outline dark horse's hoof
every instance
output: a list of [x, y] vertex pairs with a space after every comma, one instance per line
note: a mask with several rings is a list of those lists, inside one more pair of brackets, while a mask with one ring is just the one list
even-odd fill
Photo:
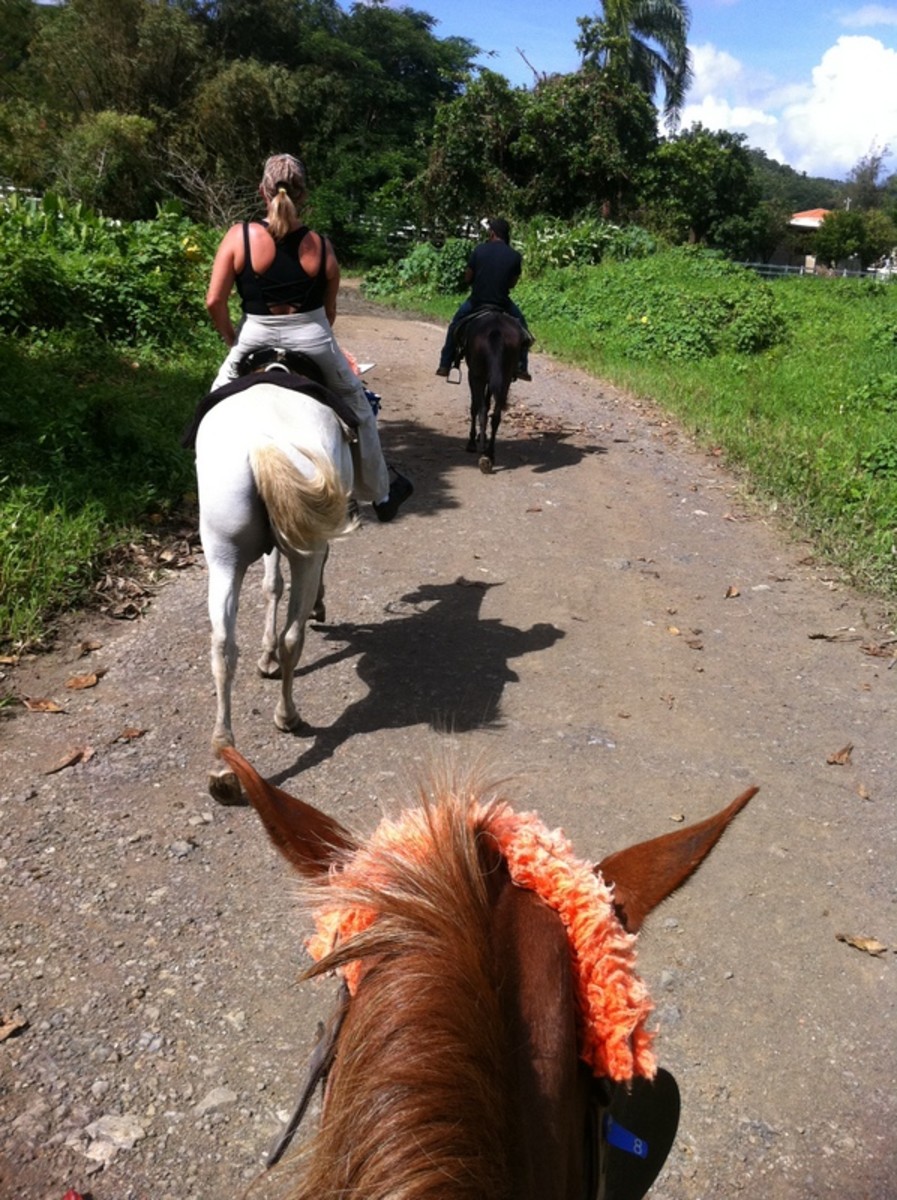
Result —
[[492, 459], [486, 455], [481, 455], [478, 461], [478, 465], [481, 472], [485, 474], [491, 474], [493, 471], [494, 464]]

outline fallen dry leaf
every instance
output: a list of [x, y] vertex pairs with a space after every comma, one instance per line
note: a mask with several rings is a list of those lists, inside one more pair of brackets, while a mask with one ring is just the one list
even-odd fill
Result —
[[740, 591], [738, 587], [734, 585], [730, 585], [727, 589], [724, 598], [732, 598], [740, 596]]
[[673, 636], [679, 636], [681, 632], [677, 626], [669, 626], [667, 631]]
[[542, 506], [532, 506], [525, 509], [525, 513], [539, 513], [543, 511]]
[[866, 786], [861, 781], [857, 786], [856, 791], [860, 799], [867, 800], [871, 799], [871, 795]]
[[2, 655], [0, 658], [0, 665], [9, 666], [13, 666], [18, 665], [19, 657], [14, 655]]
[[90, 653], [102, 648], [103, 643], [93, 640], [84, 640], [79, 644], [78, 653], [78, 657], [84, 657]]
[[96, 671], [89, 674], [73, 677], [66, 681], [65, 687], [72, 690], [83, 690], [96, 686], [101, 678], [106, 674], [106, 668], [101, 668]]
[[841, 933], [836, 934], [836, 940], [843, 942], [876, 957], [880, 957], [887, 951], [888, 947], [875, 939], [863, 936], [849, 935]]
[[894, 649], [893, 640], [888, 640], [881, 643], [874, 643], [864, 644], [861, 648], [862, 652], [869, 656], [887, 658], [893, 658], [897, 657], [897, 649]]
[[853, 744], [849, 743], [840, 750], [828, 756], [826, 760], [827, 764], [832, 765], [845, 765], [849, 763], [853, 748]]
[[28, 1026], [28, 1022], [19, 1011], [9, 1014], [5, 1013], [0, 1016], [0, 1041], [4, 1041], [11, 1036]]
[[146, 729], [141, 729], [134, 727], [127, 727], [121, 731], [112, 742], [123, 742], [135, 740], [141, 737], [146, 733]]
[[685, 815], [680, 813], [670, 815], [670, 820], [676, 823], [682, 823], [685, 819]]
[[49, 698], [34, 698], [24, 697], [23, 702], [27, 710], [35, 712], [62, 713], [66, 711], [64, 707], [54, 700]]
[[703, 650], [703, 641], [699, 638], [691, 638], [686, 639], [686, 643], [692, 650]]
[[94, 751], [92, 747], [88, 746], [84, 746], [69, 750], [59, 762], [45, 771], [44, 774], [53, 774], [82, 762], [86, 763], [93, 757]]

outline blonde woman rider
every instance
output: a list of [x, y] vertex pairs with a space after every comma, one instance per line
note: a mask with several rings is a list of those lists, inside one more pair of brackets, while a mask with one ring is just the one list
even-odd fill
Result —
[[[268, 158], [258, 190], [267, 207], [266, 219], [233, 225], [224, 236], [215, 256], [205, 303], [215, 328], [230, 349], [211, 388], [217, 389], [237, 377], [240, 360], [251, 351], [273, 347], [300, 352], [317, 364], [328, 388], [346, 400], [358, 420], [358, 443], [353, 447], [355, 494], [361, 500], [371, 500], [379, 521], [390, 521], [413, 490], [411, 483], [393, 469], [392, 480], [381, 449], [376, 419], [362, 384], [339, 347], [332, 331], [341, 271], [329, 239], [303, 225], [299, 215], [308, 193], [304, 165], [288, 153]], [[235, 285], [240, 296], [243, 316], [235, 330], [227, 303]]]

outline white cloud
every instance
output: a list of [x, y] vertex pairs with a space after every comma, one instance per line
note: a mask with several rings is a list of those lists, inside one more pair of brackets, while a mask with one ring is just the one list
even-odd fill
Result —
[[843, 36], [824, 53], [809, 82], [783, 83], [749, 74], [736, 58], [711, 46], [692, 47], [694, 79], [680, 122], [683, 129], [698, 120], [707, 127], [745, 133], [749, 146], [763, 149], [770, 157], [813, 175], [842, 178], [860, 159], [871, 152], [897, 151], [897, 52], [868, 36]]
[[874, 4], [868, 4], [843, 15], [839, 19], [840, 24], [849, 28], [867, 28], [883, 26], [897, 26], [897, 7]]

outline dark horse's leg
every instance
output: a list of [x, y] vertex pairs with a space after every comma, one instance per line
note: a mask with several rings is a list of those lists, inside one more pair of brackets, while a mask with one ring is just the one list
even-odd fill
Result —
[[475, 453], [480, 445], [485, 451], [485, 415], [488, 402], [486, 379], [475, 373], [468, 363], [468, 379], [470, 391], [470, 429], [466, 448], [468, 452]]

